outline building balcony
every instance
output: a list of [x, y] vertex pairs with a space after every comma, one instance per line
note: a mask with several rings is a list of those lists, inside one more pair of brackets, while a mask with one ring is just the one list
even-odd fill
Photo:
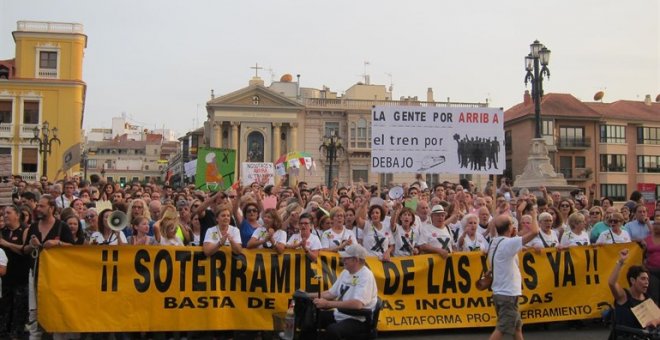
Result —
[[566, 180], [572, 182], [582, 182], [586, 181], [590, 179], [593, 172], [591, 168], [559, 168], [559, 172], [563, 174]]
[[13, 136], [13, 123], [0, 123], [0, 138], [12, 138]]
[[18, 21], [17, 26], [17, 31], [28, 32], [38, 32], [61, 33], [78, 33], [83, 34], [83, 25], [76, 23], [46, 22], [42, 21]]
[[23, 138], [30, 139], [34, 137], [34, 131], [35, 127], [38, 127], [38, 124], [21, 124], [20, 127], [20, 136], [18, 137]]
[[38, 78], [45, 79], [58, 79], [57, 69], [44, 68], [40, 68], [38, 71]]
[[591, 138], [562, 138], [560, 137], [557, 141], [556, 146], [557, 144], [557, 149], [572, 150], [580, 150], [587, 149], [591, 147]]

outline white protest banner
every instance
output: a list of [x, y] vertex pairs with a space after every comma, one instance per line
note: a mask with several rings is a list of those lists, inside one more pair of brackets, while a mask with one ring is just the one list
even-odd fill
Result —
[[187, 177], [191, 177], [195, 175], [196, 173], [197, 163], [197, 159], [184, 163], [184, 172]]
[[503, 110], [499, 108], [422, 107], [418, 106], [376, 106], [372, 111], [372, 126], [371, 140], [372, 144], [371, 163], [371, 171], [377, 173], [402, 173], [411, 172], [473, 174], [501, 174], [505, 166], [505, 160], [503, 120]]
[[275, 185], [274, 177], [275, 171], [273, 163], [265, 163], [247, 162], [243, 162], [241, 169], [241, 185], [246, 186], [256, 182], [263, 186], [268, 185]]

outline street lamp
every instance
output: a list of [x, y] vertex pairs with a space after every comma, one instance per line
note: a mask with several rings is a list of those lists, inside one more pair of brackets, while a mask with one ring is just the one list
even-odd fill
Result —
[[525, 84], [531, 81], [532, 87], [532, 96], [535, 106], [535, 138], [541, 138], [541, 99], [543, 95], [543, 75], [550, 77], [550, 72], [546, 65], [548, 65], [551, 51], [537, 40], [529, 46], [531, 51], [525, 58], [525, 68], [527, 72], [525, 79]]
[[344, 149], [341, 143], [341, 138], [335, 134], [335, 130], [331, 130], [330, 136], [323, 136], [323, 142], [320, 146], [319, 149], [325, 156], [329, 164], [329, 170], [327, 180], [327, 186], [332, 188], [332, 180], [333, 182], [332, 173], [333, 163], [336, 162], [338, 156], [343, 154]]
[[[48, 176], [47, 171], [47, 157], [51, 154], [52, 150], [52, 145], [55, 140], [61, 146], [61, 140], [57, 137], [58, 131], [57, 127], [49, 128], [49, 123], [46, 121], [44, 121], [41, 127], [35, 126], [33, 129], [34, 137], [30, 139], [30, 143], [38, 142], [39, 147], [39, 151], [42, 155], [42, 176]], [[52, 131], [52, 137], [50, 136]]]

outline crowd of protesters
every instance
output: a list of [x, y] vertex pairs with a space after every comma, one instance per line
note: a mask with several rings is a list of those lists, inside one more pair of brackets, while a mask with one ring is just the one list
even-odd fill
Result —
[[[208, 193], [189, 186], [176, 189], [168, 185], [129, 183], [123, 187], [117, 183], [107, 183], [94, 174], [89, 181], [73, 178], [52, 183], [42, 176], [39, 182], [29, 183], [16, 176], [13, 205], [2, 207], [0, 250], [0, 274], [2, 278], [2, 299], [0, 303], [0, 338], [22, 338], [27, 324], [31, 334], [38, 334], [33, 276], [38, 262], [34, 258], [40, 250], [58, 246], [93, 245], [154, 245], [201, 246], [207, 257], [228, 246], [236, 254], [247, 248], [269, 248], [281, 253], [286, 249], [301, 249], [314, 261], [320, 250], [341, 251], [351, 244], [359, 243], [373, 256], [382, 261], [390, 261], [393, 257], [435, 253], [445, 258], [456, 252], [475, 251], [487, 254], [490, 240], [498, 234], [493, 219], [502, 215], [509, 216], [518, 235], [528, 234], [532, 222], [538, 223], [539, 234], [524, 245], [527, 252], [552, 247], [563, 248], [582, 245], [639, 242], [646, 250], [646, 263], [656, 283], [650, 292], [657, 302], [660, 278], [660, 205], [649, 215], [640, 192], [633, 192], [630, 201], [617, 208], [609, 197], [596, 198], [593, 185], [586, 193], [575, 191], [563, 198], [559, 192], [549, 192], [542, 186], [535, 195], [524, 188], [515, 193], [505, 177], [498, 187], [491, 182], [480, 190], [469, 180], [452, 183], [447, 181], [430, 186], [419, 175], [414, 183], [382, 188], [360, 183], [340, 187], [336, 179], [332, 188], [321, 185], [312, 188], [304, 181], [293, 183], [286, 176], [276, 185], [261, 186], [257, 182], [245, 187], [236, 184], [223, 192]], [[107, 218], [116, 210], [126, 213], [127, 227], [120, 231]]]

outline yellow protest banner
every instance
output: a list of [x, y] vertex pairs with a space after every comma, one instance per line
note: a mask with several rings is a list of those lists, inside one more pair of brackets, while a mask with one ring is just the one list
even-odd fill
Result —
[[[272, 313], [286, 311], [292, 294], [297, 288], [312, 292], [328, 289], [342, 269], [341, 262], [336, 253], [322, 252], [316, 263], [311, 263], [302, 252], [290, 251], [281, 255], [269, 250], [246, 250], [240, 255], [233, 255], [227, 250], [207, 258], [198, 247], [81, 246], [45, 250], [41, 253], [38, 286], [38, 313], [40, 322], [49, 332], [89, 332], [207, 330], [267, 330], [273, 328]], [[385, 331], [493, 326], [496, 320], [490, 291], [476, 291], [475, 284], [486, 261], [481, 253], [453, 253], [446, 261], [434, 255], [394, 258], [389, 263], [370, 258], [367, 263], [374, 273], [384, 305], [378, 328]], [[523, 293], [520, 303], [521, 314], [526, 323], [581, 319], [599, 317], [602, 309], [613, 302], [606, 282], [622, 247], [632, 250], [628, 264], [641, 263], [641, 249], [635, 244], [578, 247], [560, 251], [553, 249], [519, 254]], [[322, 280], [315, 279], [316, 272], [322, 274]], [[626, 287], [625, 277], [619, 282]]]

